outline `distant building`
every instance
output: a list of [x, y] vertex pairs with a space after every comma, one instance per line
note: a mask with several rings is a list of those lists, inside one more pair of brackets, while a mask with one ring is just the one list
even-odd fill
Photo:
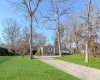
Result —
[[[52, 55], [50, 56], [55, 55], [59, 55], [58, 50], [58, 46], [54, 46], [50, 44], [45, 46], [44, 46], [40, 48], [41, 50], [41, 54], [45, 56], [48, 55]], [[65, 53], [65, 54], [69, 53], [69, 49], [65, 49], [65, 47], [62, 51], [61, 49], [61, 53]]]
[[54, 46], [50, 44], [42, 47], [41, 46], [41, 51], [42, 55], [59, 55], [58, 52], [58, 48], [54, 48], [56, 47]]

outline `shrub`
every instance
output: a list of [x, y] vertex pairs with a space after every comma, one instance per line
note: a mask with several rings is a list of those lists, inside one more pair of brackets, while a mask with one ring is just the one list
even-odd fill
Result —
[[8, 55], [8, 49], [0, 47], [0, 55], [3, 56]]
[[74, 54], [77, 54], [77, 51], [75, 47], [74, 50]]
[[14, 56], [15, 54], [11, 52], [8, 52], [8, 56]]
[[60, 54], [65, 55], [72, 55], [72, 53], [68, 52], [63, 52]]
[[34, 50], [32, 52], [34, 56], [36, 54], [37, 50]]

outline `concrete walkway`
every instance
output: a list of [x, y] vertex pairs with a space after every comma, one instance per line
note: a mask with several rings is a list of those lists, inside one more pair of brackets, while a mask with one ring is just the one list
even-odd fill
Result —
[[74, 76], [78, 78], [80, 78], [80, 80], [100, 80], [100, 70], [88, 67], [83, 66], [76, 64], [71, 63], [60, 60], [54, 59], [53, 58], [48, 56], [49, 57], [40, 56], [42, 57], [38, 57], [40, 60], [44, 62], [57, 68], [61, 70]]

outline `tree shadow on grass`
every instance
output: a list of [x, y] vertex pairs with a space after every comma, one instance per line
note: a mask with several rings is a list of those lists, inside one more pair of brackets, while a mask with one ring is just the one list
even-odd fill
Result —
[[13, 57], [11, 56], [0, 56], [0, 64], [1, 64], [11, 59]]

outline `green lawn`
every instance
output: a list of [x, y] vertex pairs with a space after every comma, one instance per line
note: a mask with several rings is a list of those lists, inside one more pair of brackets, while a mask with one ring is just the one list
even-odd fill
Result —
[[89, 58], [89, 63], [86, 63], [84, 62], [85, 58], [84, 56], [77, 56], [71, 55], [73, 56], [68, 56], [60, 57], [56, 57], [56, 59], [58, 59], [66, 61], [73, 63], [74, 63], [86, 66], [95, 68], [100, 69], [100, 58], [95, 58], [93, 57]]
[[0, 57], [0, 80], [80, 80], [76, 78], [57, 69], [53, 67], [38, 60], [31, 60], [27, 57], [24, 57], [24, 58], [17, 56], [19, 57]]

